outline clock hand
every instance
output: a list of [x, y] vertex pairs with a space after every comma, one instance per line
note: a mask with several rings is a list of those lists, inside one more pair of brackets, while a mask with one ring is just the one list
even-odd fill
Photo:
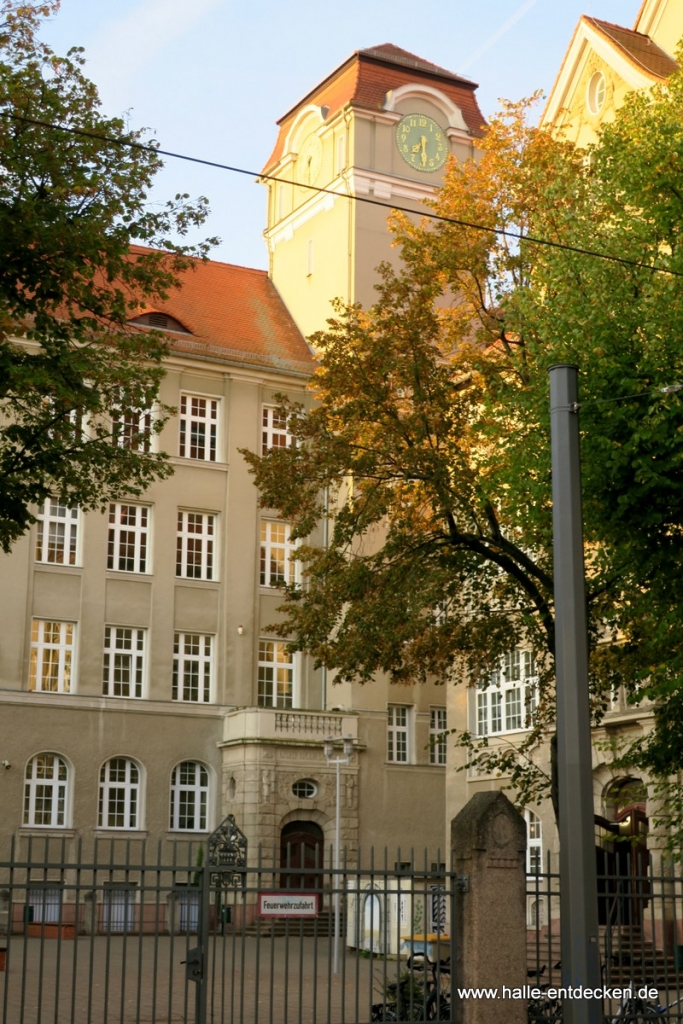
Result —
[[424, 167], [427, 161], [426, 146], [427, 141], [426, 136], [421, 136], [421, 162]]

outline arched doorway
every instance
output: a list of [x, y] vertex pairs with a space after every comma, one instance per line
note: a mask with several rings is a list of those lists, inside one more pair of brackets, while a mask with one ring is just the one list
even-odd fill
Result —
[[324, 846], [323, 830], [314, 821], [298, 820], [288, 823], [282, 828], [280, 846], [281, 888], [301, 890], [321, 890]]
[[361, 897], [361, 949], [376, 953], [383, 953], [382, 930], [383, 923], [382, 904], [379, 894], [375, 891], [373, 886], [368, 886]]
[[599, 832], [597, 856], [600, 925], [636, 925], [641, 923], [650, 892], [650, 884], [648, 879], [649, 855], [647, 846], [648, 820], [646, 809], [647, 790], [642, 780], [635, 778], [623, 778], [612, 781], [604, 793], [605, 816], [594, 816]]

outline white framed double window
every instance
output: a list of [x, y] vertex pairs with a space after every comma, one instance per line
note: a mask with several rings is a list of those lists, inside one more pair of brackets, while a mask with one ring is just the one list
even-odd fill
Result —
[[261, 639], [259, 643], [258, 674], [258, 704], [262, 707], [290, 708], [294, 705], [295, 660], [286, 642]]
[[176, 632], [174, 636], [174, 651], [172, 689], [172, 699], [176, 701], [199, 702], [211, 702], [211, 691], [213, 652], [213, 637], [209, 635]]
[[74, 652], [75, 644], [75, 627], [74, 623], [37, 619], [33, 619], [32, 624], [29, 675], [29, 690], [40, 692], [69, 693], [73, 686]]
[[65, 827], [68, 823], [68, 768], [65, 760], [55, 753], [46, 752], [37, 754], [29, 760], [25, 772], [23, 826], [50, 827], [54, 828]]
[[514, 650], [505, 654], [498, 669], [478, 685], [476, 692], [476, 730], [478, 736], [487, 736], [524, 730], [530, 727], [537, 702], [537, 669], [532, 653]]
[[78, 508], [70, 508], [53, 499], [47, 499], [37, 515], [37, 523], [35, 561], [42, 563], [75, 566], [79, 564], [79, 536], [80, 516]]
[[217, 457], [219, 406], [219, 400], [188, 394], [182, 394], [180, 398], [179, 423], [179, 455], [186, 458], [204, 461], [216, 462]]
[[259, 580], [260, 586], [277, 587], [295, 582], [297, 564], [293, 556], [294, 546], [290, 540], [291, 528], [290, 524], [282, 521], [261, 519], [260, 536], [260, 559]]
[[103, 668], [103, 692], [104, 696], [135, 698], [142, 698], [145, 684], [145, 664], [146, 630], [139, 628], [111, 626], [105, 626], [105, 634]]
[[429, 752], [429, 759], [431, 764], [441, 765], [445, 765], [447, 761], [447, 744], [446, 740], [447, 720], [447, 712], [445, 707], [430, 707]]
[[130, 409], [120, 406], [112, 411], [112, 440], [115, 445], [120, 448], [141, 453], [149, 453], [153, 447], [153, 414], [151, 410]]
[[387, 761], [395, 763], [409, 763], [411, 756], [411, 741], [412, 707], [404, 705], [388, 705], [387, 712]]
[[149, 555], [150, 523], [151, 511], [149, 507], [144, 505], [124, 503], [109, 503], [109, 514], [107, 568], [110, 570], [135, 573], [149, 573], [150, 560]]
[[112, 829], [136, 829], [142, 827], [142, 807], [141, 770], [133, 760], [123, 757], [114, 757], [103, 764], [100, 771], [98, 814], [98, 827]]
[[209, 776], [207, 768], [201, 763], [194, 761], [184, 761], [173, 769], [171, 780], [170, 821], [169, 827], [171, 831], [204, 831], [208, 828]]
[[179, 510], [177, 526], [176, 576], [193, 579], [216, 580], [216, 514]]
[[288, 429], [288, 420], [286, 415], [276, 408], [268, 406], [263, 406], [262, 413], [262, 454], [266, 454], [269, 450], [288, 447], [293, 443], [293, 438]]

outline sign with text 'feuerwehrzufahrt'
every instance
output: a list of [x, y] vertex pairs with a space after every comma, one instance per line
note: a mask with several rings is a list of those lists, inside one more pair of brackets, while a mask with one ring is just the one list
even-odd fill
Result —
[[269, 892], [267, 893], [259, 893], [258, 902], [258, 912], [260, 917], [316, 917], [318, 913], [318, 894], [314, 893]]

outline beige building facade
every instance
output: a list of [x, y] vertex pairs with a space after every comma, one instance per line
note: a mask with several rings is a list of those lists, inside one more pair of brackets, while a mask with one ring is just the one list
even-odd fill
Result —
[[164, 329], [171, 344], [159, 401], [176, 409], [152, 443], [169, 454], [174, 473], [134, 501], [123, 495], [103, 513], [83, 513], [51, 501], [37, 511], [38, 522], [2, 560], [0, 674], [2, 836], [18, 836], [20, 847], [52, 838], [71, 857], [79, 841], [145, 839], [167, 846], [203, 838], [231, 813], [253, 849], [262, 844], [284, 858], [287, 842], [304, 843], [308, 856], [326, 857], [334, 835], [335, 771], [322, 752], [325, 738], [353, 740], [351, 760], [341, 770], [341, 839], [350, 849], [389, 846], [389, 862], [410, 860], [410, 848], [443, 848], [446, 696], [442, 686], [400, 690], [379, 679], [367, 686], [336, 686], [332, 677], [267, 633], [278, 614], [282, 584], [297, 577], [288, 525], [261, 507], [240, 448], [258, 451], [291, 443], [277, 409], [277, 394], [307, 403], [306, 384], [315, 362], [304, 336], [324, 327], [334, 298], [370, 303], [376, 264], [396, 258], [386, 226], [388, 207], [355, 201], [354, 197], [416, 209], [440, 184], [447, 157], [470, 158], [483, 124], [472, 83], [388, 44], [355, 54], [281, 119], [274, 152], [264, 168], [270, 273], [213, 262], [199, 263], [166, 302], [137, 312], [137, 327]]

